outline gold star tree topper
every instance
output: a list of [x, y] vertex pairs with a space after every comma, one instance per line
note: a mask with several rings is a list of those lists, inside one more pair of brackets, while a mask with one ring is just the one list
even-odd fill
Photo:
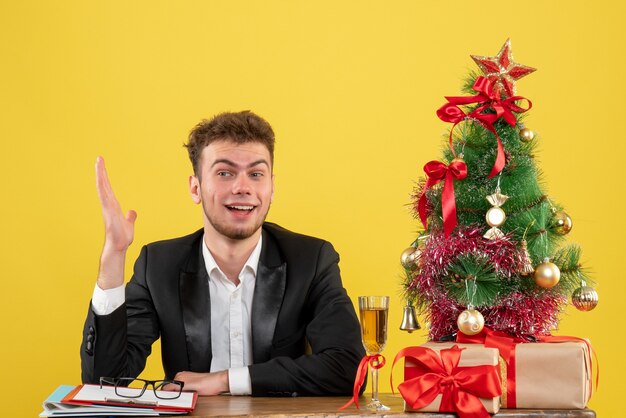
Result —
[[471, 57], [480, 68], [484, 75], [494, 83], [494, 87], [500, 90], [500, 93], [507, 97], [511, 97], [515, 95], [515, 81], [537, 70], [534, 68], [519, 64], [513, 61], [510, 39], [507, 39], [498, 54], [494, 57], [490, 57], [471, 55]]

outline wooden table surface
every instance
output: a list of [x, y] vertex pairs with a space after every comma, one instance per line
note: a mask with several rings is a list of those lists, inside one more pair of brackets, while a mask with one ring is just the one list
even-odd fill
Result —
[[[242, 396], [229, 396], [199, 397], [195, 410], [189, 416], [198, 417], [296, 417], [370, 417], [374, 416], [400, 418], [404, 417], [413, 418], [456, 418], [455, 414], [403, 412], [403, 401], [400, 395], [382, 394], [380, 398], [382, 402], [391, 407], [390, 411], [375, 414], [366, 410], [363, 406], [368, 402], [368, 397], [360, 397], [361, 410], [352, 405], [341, 411], [337, 410], [350, 398], [346, 397], [304, 397], [282, 398], [266, 398]], [[582, 410], [536, 410], [510, 409], [501, 411], [493, 417], [526, 418], [537, 418], [541, 417], [560, 418], [592, 418], [596, 416], [594, 411], [588, 409]]]

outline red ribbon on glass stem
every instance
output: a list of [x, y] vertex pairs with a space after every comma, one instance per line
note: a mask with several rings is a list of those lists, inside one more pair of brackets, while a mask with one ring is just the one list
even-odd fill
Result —
[[430, 161], [424, 166], [424, 170], [428, 178], [418, 202], [418, 212], [424, 228], [427, 229], [428, 207], [427, 208], [426, 190], [444, 180], [444, 184], [442, 192], [442, 212], [444, 223], [444, 232], [446, 237], [448, 237], [457, 224], [456, 205], [454, 191], [454, 180], [461, 180], [466, 178], [467, 174], [467, 167], [464, 161], [453, 161], [448, 166], [441, 162], [437, 161]]
[[386, 361], [385, 357], [380, 354], [376, 354], [364, 356], [358, 366], [353, 389], [353, 396], [346, 404], [339, 408], [339, 410], [345, 409], [353, 403], [359, 408], [358, 402], [359, 392], [365, 380], [370, 366], [374, 369], [380, 369], [385, 365]]
[[[510, 126], [515, 126], [517, 121], [513, 112], [522, 113], [532, 108], [532, 102], [521, 96], [515, 96], [502, 100], [500, 96], [500, 91], [494, 87], [488, 78], [481, 76], [474, 82], [473, 89], [479, 93], [474, 96], [446, 96], [448, 102], [436, 111], [440, 119], [454, 124], [450, 131], [449, 140], [449, 145], [453, 155], [456, 155], [452, 145], [452, 133], [456, 124], [468, 119], [477, 121], [496, 136], [497, 144], [497, 152], [495, 161], [488, 178], [495, 176], [504, 168], [505, 162], [504, 150], [499, 136], [493, 124], [502, 117]], [[483, 104], [467, 115], [459, 106], [466, 105], [474, 103]], [[519, 100], [527, 100], [528, 108], [523, 108], [514, 103]], [[483, 113], [488, 109], [492, 110], [496, 113]]]
[[[489, 414], [481, 402], [479, 398], [492, 398], [501, 395], [501, 384], [498, 366], [490, 365], [463, 367], [458, 366], [462, 349], [455, 345], [448, 349], [441, 349], [438, 355], [434, 350], [424, 347], [409, 347], [402, 350], [395, 357], [392, 368], [400, 358], [404, 357], [412, 359], [418, 375], [401, 383], [398, 388], [406, 402], [414, 409], [422, 408], [432, 403], [438, 395], [442, 394], [439, 412], [457, 412], [460, 418], [490, 418]], [[392, 391], [394, 387], [390, 379]]]

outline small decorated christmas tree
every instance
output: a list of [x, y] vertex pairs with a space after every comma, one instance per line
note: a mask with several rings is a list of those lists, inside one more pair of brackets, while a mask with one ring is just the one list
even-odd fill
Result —
[[415, 186], [413, 207], [424, 228], [413, 243], [402, 255], [402, 263], [406, 270], [405, 297], [428, 319], [430, 339], [437, 340], [452, 336], [459, 330], [468, 335], [478, 334], [485, 327], [523, 338], [549, 334], [557, 325], [559, 315], [570, 298], [579, 310], [592, 310], [597, 303], [597, 294], [580, 262], [580, 248], [576, 245], [564, 245], [563, 240], [572, 227], [572, 221], [563, 208], [544, 193], [539, 179], [540, 173], [534, 158], [537, 139], [533, 131], [523, 125], [524, 114], [532, 107], [531, 101], [516, 94], [516, 81], [536, 70], [514, 62], [508, 39], [496, 57], [471, 56], [483, 73], [469, 75], [464, 91], [465, 96], [446, 97], [447, 102], [436, 112], [440, 119], [453, 124], [441, 161], [430, 161], [424, 167], [426, 177]]

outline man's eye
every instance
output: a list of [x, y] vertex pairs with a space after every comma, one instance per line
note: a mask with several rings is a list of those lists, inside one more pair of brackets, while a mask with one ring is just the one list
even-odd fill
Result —
[[216, 174], [221, 177], [226, 177], [231, 176], [231, 173], [230, 173], [226, 171], [220, 171]]
[[254, 172], [256, 173], [251, 173], [250, 176], [253, 177], [262, 177], [264, 174], [260, 172]]

